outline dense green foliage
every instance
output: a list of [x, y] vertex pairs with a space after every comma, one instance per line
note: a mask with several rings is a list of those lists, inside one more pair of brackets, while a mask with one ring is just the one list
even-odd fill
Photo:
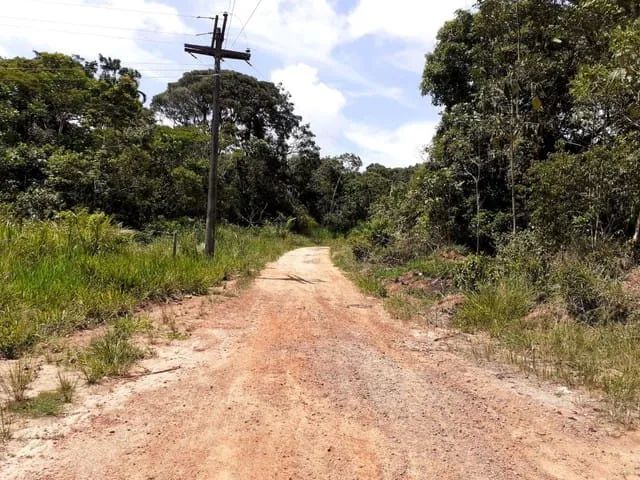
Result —
[[421, 88], [443, 110], [441, 123], [429, 152], [431, 160], [420, 168], [403, 193], [385, 199], [373, 221], [383, 225], [388, 243], [418, 242], [423, 249], [450, 242], [491, 253], [515, 231], [534, 229], [548, 245], [557, 248], [586, 238], [592, 245], [602, 241], [639, 239], [640, 229], [640, 105], [637, 98], [640, 87], [640, 13], [636, 3], [623, 0], [574, 1], [524, 0], [483, 0], [471, 11], [461, 11], [441, 28], [434, 51], [427, 55]]
[[[202, 218], [206, 210], [206, 190], [210, 150], [208, 125], [212, 115], [211, 73], [207, 70], [189, 72], [151, 100], [151, 109], [144, 108], [145, 96], [139, 90], [140, 73], [122, 66], [119, 60], [100, 56], [99, 63], [57, 54], [37, 53], [34, 59], [0, 59], [0, 201], [21, 217], [48, 219], [59, 211], [80, 208], [107, 213], [128, 226], [139, 228], [158, 219]], [[219, 185], [219, 217], [231, 223], [253, 226], [271, 222], [288, 223], [302, 232], [320, 223], [345, 232], [367, 217], [372, 203], [390, 191], [394, 182], [402, 180], [403, 171], [374, 166], [361, 173], [362, 162], [352, 154], [322, 159], [310, 128], [296, 115], [288, 94], [279, 86], [227, 70], [222, 75], [221, 117], [222, 131]]]

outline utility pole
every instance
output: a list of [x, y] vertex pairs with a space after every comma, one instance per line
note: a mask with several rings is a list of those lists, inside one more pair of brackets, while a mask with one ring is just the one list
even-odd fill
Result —
[[215, 240], [217, 225], [217, 176], [219, 152], [220, 116], [220, 85], [221, 63], [223, 59], [234, 59], [249, 62], [251, 55], [249, 51], [241, 52], [226, 50], [222, 48], [226, 33], [228, 14], [224, 12], [222, 28], [219, 27], [219, 16], [214, 17], [214, 26], [211, 47], [188, 44], [184, 45], [185, 51], [193, 55], [196, 54], [210, 56], [215, 59], [213, 90], [213, 98], [211, 128], [211, 139], [210, 166], [208, 182], [208, 196], [206, 226], [205, 253], [209, 257], [213, 257], [215, 253]]

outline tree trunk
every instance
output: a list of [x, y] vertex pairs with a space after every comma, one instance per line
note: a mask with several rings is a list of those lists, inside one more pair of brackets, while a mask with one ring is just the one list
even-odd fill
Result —
[[516, 235], [517, 229], [516, 201], [515, 196], [515, 183], [514, 160], [514, 141], [513, 134], [511, 139], [510, 154], [510, 162], [511, 192], [512, 214], [512, 233]]
[[634, 232], [633, 242], [634, 244], [638, 244], [640, 241], [640, 213], [639, 213], [636, 224], [635, 233]]
[[476, 200], [476, 254], [480, 254], [480, 218], [481, 200], [479, 187], [480, 177], [481, 172], [480, 171], [480, 165], [478, 162], [478, 174], [475, 180]]

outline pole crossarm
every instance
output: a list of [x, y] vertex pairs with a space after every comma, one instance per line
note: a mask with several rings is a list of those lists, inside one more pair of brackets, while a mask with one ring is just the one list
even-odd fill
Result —
[[248, 52], [230, 51], [232, 50], [221, 49], [219, 53], [216, 48], [205, 46], [189, 44], [185, 44], [185, 51], [188, 53], [204, 55], [214, 57], [219, 56], [223, 59], [227, 58], [237, 60], [250, 61], [252, 55]]

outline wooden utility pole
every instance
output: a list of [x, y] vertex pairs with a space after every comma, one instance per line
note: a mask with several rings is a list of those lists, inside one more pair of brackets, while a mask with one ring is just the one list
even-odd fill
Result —
[[224, 58], [249, 61], [251, 57], [250, 51], [239, 52], [222, 49], [226, 32], [228, 15], [224, 12], [222, 28], [219, 27], [219, 16], [214, 17], [214, 26], [211, 47], [188, 44], [184, 45], [186, 53], [204, 55], [213, 57], [215, 61], [213, 84], [213, 106], [212, 104], [210, 166], [208, 182], [208, 197], [206, 227], [205, 252], [207, 256], [213, 257], [215, 253], [215, 241], [217, 222], [217, 177], [219, 150], [220, 118], [220, 83], [221, 63]]

